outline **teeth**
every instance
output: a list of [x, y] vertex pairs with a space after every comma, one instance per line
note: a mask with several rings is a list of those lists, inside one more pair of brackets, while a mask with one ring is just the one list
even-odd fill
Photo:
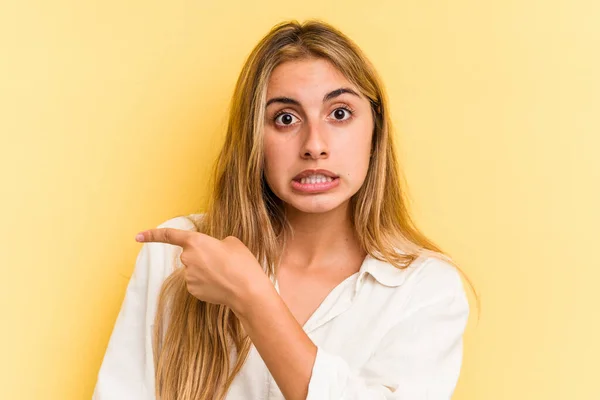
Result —
[[318, 174], [307, 177], [301, 179], [301, 183], [304, 184], [314, 184], [319, 183], [330, 182], [334, 179], [333, 178]]

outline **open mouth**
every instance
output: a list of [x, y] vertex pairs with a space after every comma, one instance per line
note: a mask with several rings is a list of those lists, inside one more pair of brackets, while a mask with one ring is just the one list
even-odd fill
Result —
[[307, 193], [311, 193], [322, 192], [330, 190], [339, 185], [340, 177], [314, 176], [311, 176], [292, 180], [292, 188], [298, 191]]

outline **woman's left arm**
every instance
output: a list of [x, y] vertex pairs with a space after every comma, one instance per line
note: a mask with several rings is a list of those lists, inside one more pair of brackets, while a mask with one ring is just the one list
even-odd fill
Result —
[[[271, 282], [267, 278], [252, 286], [252, 291], [246, 294], [247, 300], [239, 302], [239, 309], [234, 311], [240, 320], [244, 328], [266, 365], [286, 400], [307, 399], [307, 391], [318, 349], [291, 313]], [[330, 397], [319, 399], [324, 400]]]
[[328, 352], [314, 344], [293, 316], [270, 282], [254, 286], [255, 290], [247, 296], [236, 313], [283, 394], [287, 400], [361, 400], [422, 399], [435, 400], [450, 399], [458, 379], [462, 360], [462, 338], [469, 314], [469, 305], [458, 274], [425, 274], [426, 278], [414, 288], [415, 294], [403, 309], [403, 316], [384, 336], [369, 360], [359, 371], [353, 371], [342, 357]]

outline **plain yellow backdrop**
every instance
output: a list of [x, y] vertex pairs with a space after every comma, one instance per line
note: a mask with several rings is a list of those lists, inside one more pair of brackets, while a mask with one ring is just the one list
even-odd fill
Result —
[[0, 162], [2, 274], [0, 295], [0, 399], [88, 400], [140, 246], [133, 239], [136, 232], [158, 225], [173, 216], [202, 211], [209, 169], [223, 137], [228, 101], [245, 56], [273, 24], [286, 19], [321, 18], [339, 27], [360, 45], [378, 68], [388, 89], [402, 163], [409, 183], [415, 217], [424, 231], [454, 257], [473, 280], [483, 301], [479, 322], [474, 305], [466, 334], [463, 369], [454, 398], [459, 400], [534, 399], [600, 400], [598, 381], [600, 357], [599, 235], [600, 175], [600, 4], [596, 1], [523, 0], [519, 1], [259, 1], [28, 1], [4, 1], [0, 7]]

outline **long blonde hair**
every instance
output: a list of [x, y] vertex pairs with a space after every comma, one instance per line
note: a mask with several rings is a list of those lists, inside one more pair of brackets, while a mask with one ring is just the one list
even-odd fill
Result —
[[[350, 214], [359, 240], [366, 253], [377, 259], [389, 262], [398, 268], [405, 268], [424, 251], [455, 264], [439, 248], [416, 228], [409, 214], [404, 190], [405, 184], [400, 172], [395, 152], [386, 97], [380, 80], [374, 68], [356, 45], [347, 37], [332, 26], [316, 20], [310, 20], [302, 24], [292, 21], [278, 24], [261, 40], [248, 57], [238, 79], [231, 102], [227, 132], [224, 144], [215, 164], [211, 182], [213, 191], [202, 219], [192, 221], [197, 230], [219, 239], [232, 235], [240, 239], [258, 259], [268, 276], [272, 277], [281, 255], [281, 237], [287, 225], [282, 202], [268, 187], [263, 172], [264, 156], [262, 143], [267, 84], [272, 71], [283, 62], [307, 58], [321, 58], [329, 61], [370, 100], [374, 122], [373, 153], [364, 184], [350, 200]], [[200, 301], [187, 292], [182, 267], [168, 277], [161, 289], [153, 334], [156, 397], [162, 400], [196, 400], [223, 399], [234, 378], [246, 360], [251, 344], [235, 314], [228, 307]], [[234, 349], [238, 357], [233, 366], [229, 356]]]

